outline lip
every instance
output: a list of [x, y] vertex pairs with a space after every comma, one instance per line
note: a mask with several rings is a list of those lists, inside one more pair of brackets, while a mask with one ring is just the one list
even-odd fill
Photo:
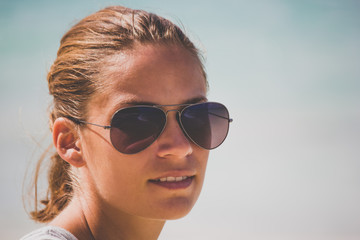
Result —
[[185, 179], [180, 181], [170, 181], [172, 182], [163, 181], [165, 182], [153, 180], [149, 180], [149, 183], [162, 187], [173, 190], [180, 189], [185, 189], [189, 187], [192, 183], [195, 176], [190, 176]]
[[196, 172], [192, 170], [171, 170], [173, 171], [168, 171], [164, 172], [156, 177], [149, 180], [153, 180], [160, 179], [166, 177], [176, 177], [189, 176], [187, 177], [195, 176], [196, 174]]
[[[185, 189], [191, 186], [192, 183], [195, 177], [195, 175], [193, 171], [171, 171], [173, 172], [168, 172], [161, 175], [160, 176], [153, 179], [149, 179], [149, 183], [162, 187], [173, 190], [180, 189]], [[178, 181], [160, 181], [160, 179], [167, 178], [175, 178], [183, 177], [187, 177], [185, 179]]]

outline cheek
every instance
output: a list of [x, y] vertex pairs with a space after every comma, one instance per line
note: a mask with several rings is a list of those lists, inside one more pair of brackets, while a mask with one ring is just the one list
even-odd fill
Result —
[[197, 147], [199, 150], [199, 154], [198, 156], [199, 162], [198, 160], [201, 170], [202, 170], [202, 174], [205, 175], [205, 173], [207, 165], [209, 154], [209, 150], [200, 149], [201, 148]]
[[142, 195], [145, 185], [144, 176], [147, 175], [146, 170], [139, 161], [137, 162], [123, 156], [120, 153], [112, 151], [107, 152], [103, 150], [101, 155], [95, 153], [96, 149], [93, 149], [92, 162], [93, 162], [92, 166], [89, 166], [90, 180], [94, 185], [91, 189], [92, 195], [106, 206], [126, 212], [132, 213], [140, 204], [139, 200], [144, 198]]
[[124, 155], [118, 152], [105, 137], [106, 132], [102, 135], [89, 131], [84, 134], [82, 147], [83, 155], [86, 161], [86, 166], [88, 169], [88, 173], [86, 177], [93, 185], [91, 191], [96, 192], [102, 198], [110, 199], [111, 198], [116, 198], [116, 195], [130, 194], [129, 192], [139, 180], [135, 176], [141, 173], [142, 165], [141, 167], [141, 162], [132, 160], [130, 155]]
[[207, 164], [208, 160], [209, 152], [210, 151], [201, 149], [201, 154], [199, 156], [199, 163], [198, 161], [199, 167], [199, 186], [199, 190], [198, 188], [199, 193], [199, 195], [202, 188], [205, 176]]
[[156, 161], [152, 161], [154, 153], [149, 151], [143, 152], [142, 154], [126, 155], [119, 152], [113, 147], [109, 141], [91, 133], [85, 136], [84, 152], [86, 157], [87, 165], [89, 173], [87, 177], [92, 184], [93, 185], [90, 191], [92, 191], [94, 195], [112, 205], [117, 205], [117, 207], [126, 208], [136, 207], [140, 199], [145, 199], [142, 195], [146, 189], [147, 179], [152, 175], [151, 171], [154, 170], [153, 165]]
[[[208, 160], [209, 152], [208, 150], [200, 149], [199, 148], [199, 153], [197, 156], [198, 162], [197, 160], [198, 168], [198, 176], [196, 180], [195, 198], [195, 201], [196, 201], [200, 194], [202, 189], [206, 173], [206, 169]], [[195, 202], [193, 203], [195, 204]]]

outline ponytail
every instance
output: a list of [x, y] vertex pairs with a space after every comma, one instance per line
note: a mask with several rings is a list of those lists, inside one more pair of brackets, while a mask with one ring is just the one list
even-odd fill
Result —
[[[46, 222], [50, 221], [62, 211], [67, 205], [71, 200], [73, 192], [72, 180], [70, 176], [70, 164], [65, 161], [59, 156], [57, 152], [52, 155], [50, 168], [48, 174], [48, 189], [45, 197], [41, 200], [38, 199], [38, 180], [40, 172], [40, 167], [43, 161], [45, 156], [48, 151], [45, 152], [38, 162], [36, 167], [35, 174], [34, 182], [35, 198], [35, 210], [30, 213], [31, 218], [36, 221], [41, 222]], [[39, 209], [38, 208], [39, 205], [43, 205], [43, 208]]]

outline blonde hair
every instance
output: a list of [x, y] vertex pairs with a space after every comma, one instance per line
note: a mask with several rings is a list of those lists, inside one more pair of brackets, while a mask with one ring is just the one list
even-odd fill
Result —
[[[140, 10], [135, 10], [119, 6], [112, 6], [99, 11], [83, 19], [68, 31], [61, 40], [56, 60], [51, 67], [47, 76], [49, 91], [53, 98], [52, 108], [50, 114], [50, 130], [55, 120], [60, 117], [72, 117], [78, 119], [84, 119], [86, 114], [85, 110], [90, 97], [101, 88], [101, 83], [96, 81], [100, 68], [99, 63], [106, 57], [125, 50], [134, 48], [136, 43], [145, 44], [172, 44], [183, 47], [199, 60], [200, 68], [206, 80], [206, 75], [202, 62], [202, 58], [198, 50], [180, 28], [168, 20], [151, 13]], [[74, 181], [71, 175], [71, 166], [56, 153], [51, 158], [50, 168], [48, 174], [48, 190], [45, 199], [38, 201], [37, 182], [39, 171], [43, 158], [39, 160], [35, 174], [35, 210], [30, 213], [32, 219], [41, 222], [46, 222], [51, 220], [63, 210], [71, 200], [74, 189]], [[39, 203], [43, 205], [43, 209], [38, 209]]]

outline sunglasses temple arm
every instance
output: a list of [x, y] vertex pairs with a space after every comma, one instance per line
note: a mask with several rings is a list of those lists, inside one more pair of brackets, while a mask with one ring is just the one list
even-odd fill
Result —
[[93, 125], [94, 126], [101, 127], [105, 129], [111, 129], [111, 126], [106, 126], [93, 123], [85, 122], [86, 121], [81, 121], [81, 123], [86, 124]]
[[233, 120], [232, 118], [223, 117], [223, 116], [213, 113], [210, 112], [208, 113], [214, 116], [215, 116], [228, 120], [230, 122], [234, 121]]
[[81, 120], [68, 116], [69, 117], [65, 117], [77, 124], [87, 124], [95, 126], [104, 128], [105, 129], [109, 129], [112, 127], [110, 126], [106, 126], [93, 123], [88, 122]]

